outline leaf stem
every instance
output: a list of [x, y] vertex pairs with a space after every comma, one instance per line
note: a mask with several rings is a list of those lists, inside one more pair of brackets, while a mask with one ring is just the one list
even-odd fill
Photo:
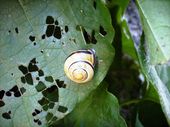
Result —
[[132, 99], [134, 100], [127, 101], [120, 104], [121, 107], [126, 106], [133, 104], [135, 104], [139, 103], [142, 99]]

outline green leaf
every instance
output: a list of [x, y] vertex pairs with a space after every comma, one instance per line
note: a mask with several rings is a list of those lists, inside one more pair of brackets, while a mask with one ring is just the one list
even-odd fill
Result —
[[147, 87], [146, 92], [144, 96], [144, 100], [150, 100], [156, 103], [160, 103], [159, 96], [154, 86], [152, 85], [154, 84], [148, 84], [148, 89]]
[[[9, 0], [11, 1], [2, 0], [0, 6], [0, 87], [0, 120], [1, 126], [8, 127], [14, 126], [19, 127], [23, 126], [26, 127], [46, 126], [62, 118], [74, 109], [75, 105], [81, 101], [93, 90], [98, 86], [105, 76], [114, 56], [114, 50], [111, 45], [114, 34], [109, 13], [107, 9], [100, 0], [93, 1], [91, 0], [67, 0], [59, 1], [54, 0], [48, 1], [36, 0]], [[63, 71], [63, 67], [65, 60], [73, 51], [81, 49], [92, 49], [96, 50], [97, 63], [93, 80], [85, 84], [80, 85], [73, 82], [68, 79]]]
[[[170, 125], [170, 92], [169, 85], [170, 87], [169, 78], [170, 72], [169, 70], [170, 66], [167, 62], [167, 64], [159, 65], [151, 65], [149, 62], [149, 56], [146, 51], [148, 49], [145, 46], [144, 36], [142, 36], [141, 44], [139, 49], [138, 52], [139, 61], [143, 71], [148, 81], [150, 81], [153, 85], [158, 94], [161, 106], [169, 125]], [[158, 100], [156, 99], [155, 99], [156, 101]]]
[[[69, 126], [78, 127], [82, 126], [83, 127], [126, 127], [126, 123], [125, 122], [122, 118], [119, 113], [119, 106], [116, 97], [109, 93], [106, 89], [106, 83], [103, 83], [94, 91], [82, 102], [78, 105], [76, 107], [71, 114], [67, 115], [69, 116], [64, 118], [66, 118], [64, 122], [65, 122], [65, 126]], [[64, 125], [61, 125], [59, 126], [63, 126]]]
[[139, 115], [137, 113], [136, 120], [135, 127], [144, 127], [140, 121], [139, 119]]
[[148, 48], [148, 53], [150, 61], [150, 63], [154, 65], [160, 63], [166, 63], [169, 59], [170, 61], [170, 44], [169, 46], [170, 38], [170, 24], [169, 26], [170, 20], [170, 15], [169, 17], [170, 9], [170, 1], [168, 0], [137, 0], [141, 17], [143, 28], [146, 37], [146, 41], [147, 41], [146, 45]]
[[135, 49], [133, 40], [128, 29], [128, 28], [127, 24], [125, 20], [123, 20], [121, 24], [122, 38], [122, 48], [124, 53], [131, 56], [134, 60], [137, 60], [137, 56], [136, 51]]
[[122, 10], [123, 13], [126, 8], [129, 2], [129, 0], [102, 0], [106, 5], [107, 3], [107, 6], [111, 8], [111, 7], [115, 6], [119, 6]]

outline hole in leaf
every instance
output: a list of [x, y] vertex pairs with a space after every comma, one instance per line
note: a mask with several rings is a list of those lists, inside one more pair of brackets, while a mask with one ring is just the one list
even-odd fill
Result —
[[74, 38], [69, 38], [69, 41], [71, 41], [75, 43], [76, 43], [76, 39]]
[[104, 37], [107, 33], [101, 25], [100, 28], [100, 35], [101, 33]]
[[52, 76], [47, 76], [46, 75], [45, 80], [52, 83], [54, 81]]
[[34, 119], [34, 122], [37, 123], [38, 121], [38, 119]]
[[97, 6], [96, 1], [93, 2], [93, 6], [96, 10], [96, 4]]
[[54, 122], [58, 119], [55, 115], [53, 118], [52, 118], [53, 123]]
[[58, 87], [61, 88], [61, 87], [66, 88], [66, 84], [64, 84], [64, 81], [60, 81], [58, 78], [57, 80], [55, 80]]
[[13, 85], [13, 89], [12, 87], [9, 91], [14, 92], [14, 93], [18, 91], [18, 86], [16, 84], [14, 87]]
[[4, 101], [0, 100], [0, 107], [3, 107], [5, 105]]
[[67, 33], [69, 29], [68, 30], [68, 26], [65, 26], [65, 32]]
[[37, 114], [41, 113], [41, 110], [35, 109], [35, 113]]
[[56, 102], [58, 102], [58, 97], [59, 97], [58, 93], [58, 89], [56, 85], [54, 85], [50, 87], [43, 91], [42, 94], [51, 101]]
[[38, 124], [39, 125], [43, 124], [42, 123], [39, 119]]
[[84, 29], [83, 32], [84, 38], [86, 42], [86, 43], [90, 43], [90, 36]]
[[11, 33], [11, 30], [7, 31], [10, 33]]
[[35, 77], [37, 78], [35, 79], [39, 81], [41, 79], [39, 77]]
[[41, 38], [44, 39], [45, 39], [45, 34], [43, 34]]
[[11, 117], [9, 113], [6, 112], [2, 114], [2, 117], [6, 119], [11, 119]]
[[39, 81], [38, 85], [35, 87], [38, 92], [39, 92], [45, 89], [46, 88], [45, 84], [41, 81]]
[[36, 42], [34, 42], [33, 45], [36, 46]]
[[47, 16], [46, 20], [46, 24], [53, 24], [54, 22], [54, 18], [51, 16]]
[[32, 116], [36, 116], [37, 115], [34, 111], [32, 114]]
[[52, 109], [53, 109], [53, 108], [55, 104], [56, 103], [51, 102], [49, 105], [49, 108]]
[[54, 31], [54, 25], [48, 25], [46, 31], [46, 36], [49, 37], [53, 35]]
[[15, 98], [16, 97], [20, 97], [21, 95], [20, 91], [18, 91], [14, 93]]
[[63, 106], [59, 106], [58, 109], [59, 112], [65, 113], [68, 109], [68, 108]]
[[97, 41], [95, 37], [95, 30], [92, 30], [91, 38], [91, 42], [94, 44], [98, 43], [97, 42]]
[[76, 43], [76, 39], [72, 39], [74, 43]]
[[48, 109], [48, 105], [45, 105], [42, 107], [44, 111], [47, 111]]
[[36, 111], [32, 112], [32, 116], [35, 116], [42, 112], [42, 110], [35, 109], [35, 110]]
[[59, 24], [57, 20], [55, 21], [55, 25], [58, 25]]
[[46, 120], [48, 121], [52, 119], [51, 118], [53, 117], [53, 114], [49, 112], [48, 112], [46, 116]]
[[44, 97], [40, 100], [38, 100], [38, 103], [42, 106], [48, 104], [50, 102]]
[[61, 37], [61, 28], [58, 26], [55, 27], [54, 36], [55, 38], [60, 39]]
[[44, 53], [44, 51], [42, 50], [39, 52]]
[[85, 29], [83, 29], [83, 32], [84, 38], [87, 44], [91, 44], [89, 43], [96, 44], [97, 42], [97, 41], [95, 37], [95, 30], [92, 30], [91, 36], [87, 33]]
[[38, 71], [38, 69], [37, 65], [33, 64], [34, 63], [29, 63], [28, 68], [29, 72], [33, 72]]
[[26, 82], [25, 77], [23, 75], [21, 78], [21, 82], [25, 84]]
[[20, 90], [21, 94], [24, 94], [26, 91], [27, 90], [23, 87], [21, 87]]
[[18, 35], [19, 31], [17, 27], [16, 26], [15, 31]]
[[35, 41], [35, 36], [31, 36], [30, 34], [29, 38], [31, 42], [32, 40], [32, 42]]
[[2, 89], [0, 92], [0, 99], [2, 99], [5, 93], [4, 89], [3, 91]]
[[14, 85], [16, 86], [12, 86], [14, 87], [12, 88], [8, 91], [6, 93], [7, 96], [11, 96], [11, 92], [13, 92], [15, 97], [20, 97], [21, 95], [20, 91], [19, 90], [17, 85]]
[[76, 28], [77, 31], [81, 31], [81, 26], [79, 25], [77, 25]]
[[28, 73], [28, 71], [27, 67], [26, 67], [22, 65], [21, 65], [18, 67], [19, 69], [24, 75]]
[[29, 73], [25, 75], [26, 82], [30, 85], [33, 85], [33, 81], [31, 73]]
[[6, 96], [11, 96], [12, 95], [10, 91], [7, 91], [6, 94]]
[[39, 63], [36, 61], [36, 58], [34, 58], [29, 62], [33, 64]]
[[38, 73], [39, 76], [44, 76], [44, 72], [41, 70], [39, 70]]

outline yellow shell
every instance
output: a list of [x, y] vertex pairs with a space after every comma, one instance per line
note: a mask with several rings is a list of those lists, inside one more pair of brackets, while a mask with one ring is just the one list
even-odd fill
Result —
[[64, 70], [68, 78], [77, 83], [85, 83], [89, 81], [93, 78], [94, 74], [95, 58], [95, 51], [92, 49], [88, 50], [79, 50], [72, 53], [68, 56], [65, 62], [64, 66]]

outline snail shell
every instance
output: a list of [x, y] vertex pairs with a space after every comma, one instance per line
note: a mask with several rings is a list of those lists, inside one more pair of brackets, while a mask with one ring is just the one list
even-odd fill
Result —
[[95, 55], [95, 51], [92, 49], [88, 50], [79, 50], [71, 53], [66, 59], [64, 66], [64, 70], [68, 78], [77, 83], [85, 83], [89, 81], [93, 78], [94, 74], [95, 58], [96, 58]]

